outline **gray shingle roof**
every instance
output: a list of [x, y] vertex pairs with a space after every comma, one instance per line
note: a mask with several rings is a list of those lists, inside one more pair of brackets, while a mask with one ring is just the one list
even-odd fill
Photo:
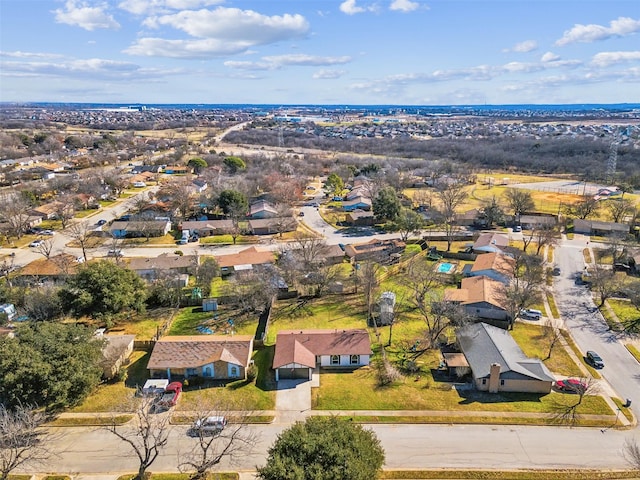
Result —
[[495, 363], [500, 364], [500, 373], [502, 378], [520, 378], [525, 377], [545, 381], [554, 381], [553, 376], [541, 360], [526, 357], [508, 331], [483, 323], [475, 323], [463, 328], [458, 335], [458, 340], [472, 370], [475, 378], [489, 377], [491, 364]]

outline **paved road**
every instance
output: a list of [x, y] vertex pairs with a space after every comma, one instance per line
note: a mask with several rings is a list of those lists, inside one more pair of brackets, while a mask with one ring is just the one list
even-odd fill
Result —
[[[537, 468], [586, 468], [599, 469], [628, 467], [622, 455], [625, 439], [633, 437], [633, 432], [582, 428], [463, 425], [450, 426], [428, 425], [369, 425], [379, 438], [386, 453], [386, 468], [420, 469], [425, 468], [477, 468], [500, 469]], [[135, 461], [124, 443], [105, 430], [85, 428], [64, 428], [59, 430], [63, 435], [56, 443], [57, 455], [48, 461], [46, 471], [60, 473], [114, 473], [135, 471]], [[243, 457], [240, 464], [230, 465], [226, 462], [220, 467], [251, 471], [265, 462], [267, 450], [287, 424], [276, 424], [261, 426], [251, 426], [258, 436], [259, 440], [254, 452]], [[152, 468], [154, 472], [177, 472], [178, 452], [185, 452], [194, 440], [186, 436], [186, 426], [173, 426], [170, 431], [169, 444]], [[30, 472], [43, 471], [41, 467]]]
[[[618, 394], [620, 398], [640, 402], [640, 366], [625, 347], [623, 342], [632, 340], [624, 334], [610, 331], [601, 314], [596, 310], [590, 290], [585, 286], [575, 284], [575, 276], [583, 271], [585, 266], [583, 250], [586, 246], [586, 239], [576, 234], [574, 240], [566, 240], [556, 248], [554, 257], [561, 270], [561, 276], [555, 277], [554, 286], [555, 299], [562, 318], [583, 353], [589, 350], [594, 350], [602, 356], [606, 366], [600, 372]], [[636, 403], [631, 406], [637, 416], [639, 411]]]

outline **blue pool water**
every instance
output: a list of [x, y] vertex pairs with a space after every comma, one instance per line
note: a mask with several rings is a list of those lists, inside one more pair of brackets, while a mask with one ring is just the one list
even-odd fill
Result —
[[455, 264], [448, 263], [446, 262], [442, 262], [444, 263], [440, 263], [437, 267], [437, 272], [440, 273], [452, 273], [455, 268]]

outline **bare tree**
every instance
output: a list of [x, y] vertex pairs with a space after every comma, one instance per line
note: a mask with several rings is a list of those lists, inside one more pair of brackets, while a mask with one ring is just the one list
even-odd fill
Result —
[[520, 223], [520, 219], [522, 214], [527, 212], [533, 210], [535, 206], [531, 192], [525, 190], [510, 188], [505, 193], [506, 200], [508, 205], [513, 212], [517, 222]]
[[626, 438], [624, 443], [623, 450], [623, 455], [626, 461], [630, 464], [632, 468], [636, 470], [640, 470], [640, 447], [635, 439]]
[[549, 346], [545, 360], [550, 359], [555, 348], [561, 341], [562, 337], [562, 333], [560, 329], [554, 326], [552, 320], [548, 320], [543, 327], [543, 332], [544, 336], [549, 343]]
[[579, 379], [580, 385], [576, 385], [573, 390], [573, 395], [569, 395], [561, 396], [562, 400], [556, 402], [553, 406], [552, 418], [555, 422], [566, 425], [573, 426], [577, 425], [580, 419], [579, 408], [582, 404], [586, 395], [595, 395], [600, 390], [592, 377]]
[[15, 236], [20, 239], [29, 228], [31, 217], [29, 212], [32, 208], [32, 203], [18, 192], [14, 190], [4, 194], [0, 199], [0, 204], [2, 204], [2, 208], [0, 212], [0, 219], [4, 219], [8, 225], [8, 233]]
[[622, 287], [615, 274], [614, 270], [608, 266], [596, 261], [588, 271], [590, 278], [592, 291], [593, 289], [599, 298], [598, 308], [603, 307], [606, 301], [613, 296], [616, 292], [620, 291]]
[[440, 186], [437, 191], [437, 195], [441, 206], [441, 212], [443, 216], [443, 226], [445, 230], [445, 234], [447, 239], [447, 251], [450, 251], [456, 227], [454, 222], [457, 208], [462, 204], [467, 197], [467, 193], [462, 186], [460, 182], [449, 184], [445, 184]]
[[209, 431], [203, 428], [198, 428], [197, 425], [204, 425], [206, 419], [212, 417], [223, 418], [228, 421], [233, 413], [228, 407], [222, 409], [219, 404], [211, 408], [200, 407], [196, 413], [196, 420], [194, 426], [189, 431], [189, 435], [194, 441], [183, 443], [178, 455], [181, 461], [178, 467], [181, 472], [191, 473], [190, 478], [198, 480], [205, 479], [210, 471], [220, 464], [222, 460], [227, 459], [231, 465], [236, 464], [246, 456], [252, 454], [258, 438], [258, 434], [249, 425], [245, 420], [246, 414], [233, 416], [232, 421], [218, 431]]
[[513, 271], [513, 276], [508, 284], [504, 284], [497, 293], [497, 297], [507, 312], [511, 320], [511, 327], [513, 322], [519, 315], [521, 310], [527, 308], [538, 301], [541, 295], [544, 291], [546, 278], [544, 273], [543, 262], [538, 256], [523, 254], [516, 255]]
[[632, 213], [634, 209], [634, 205], [630, 200], [621, 198], [622, 199], [613, 199], [609, 200], [606, 204], [607, 209], [612, 219], [612, 221], [617, 223], [621, 222], [624, 218]]
[[51, 256], [53, 248], [53, 241], [50, 239], [43, 239], [34, 250], [38, 253], [42, 255], [48, 260]]
[[47, 430], [40, 428], [47, 419], [43, 411], [27, 406], [19, 406], [12, 410], [7, 409], [4, 404], [0, 404], [0, 480], [6, 480], [12, 472], [19, 468], [30, 466], [45, 466], [47, 461], [53, 454], [52, 448], [55, 443]]
[[167, 445], [169, 432], [169, 416], [151, 412], [155, 397], [144, 397], [140, 399], [130, 398], [127, 411], [134, 411], [134, 426], [123, 425], [119, 427], [114, 416], [112, 423], [103, 427], [129, 446], [133, 456], [137, 457], [139, 462], [137, 480], [143, 480], [148, 469]]
[[538, 224], [533, 227], [533, 235], [537, 244], [536, 255], [540, 255], [541, 250], [546, 246], [552, 246], [556, 244], [558, 238], [558, 234], [557, 230], [553, 227], [548, 225], [542, 225]]
[[60, 220], [63, 230], [68, 226], [69, 220], [73, 218], [75, 211], [74, 205], [70, 195], [62, 195], [60, 199], [54, 202], [54, 212], [58, 220]]
[[88, 261], [87, 251], [90, 247], [90, 241], [91, 235], [93, 230], [87, 221], [83, 221], [74, 223], [66, 230], [66, 234], [79, 245], [82, 250], [82, 254], [85, 261]]
[[582, 198], [583, 199], [576, 203], [571, 205], [567, 205], [566, 212], [570, 215], [580, 219], [585, 219], [589, 217], [594, 215], [600, 208], [600, 204], [598, 200], [591, 196], [587, 196]]

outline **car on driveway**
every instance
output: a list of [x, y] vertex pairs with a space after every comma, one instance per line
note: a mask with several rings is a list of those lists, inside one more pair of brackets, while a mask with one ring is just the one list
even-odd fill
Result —
[[34, 240], [28, 245], [31, 247], [38, 247], [43, 244], [43, 240]]
[[604, 368], [604, 362], [600, 356], [594, 351], [587, 351], [586, 354], [586, 358], [587, 362], [593, 366], [594, 368], [599, 369]]
[[559, 391], [567, 393], [584, 393], [588, 387], [586, 383], [574, 378], [570, 378], [562, 380], [557, 380], [555, 383], [555, 388]]
[[542, 312], [540, 310], [532, 309], [524, 309], [520, 311], [520, 317], [525, 319], [534, 320], [540, 320], [542, 316]]

